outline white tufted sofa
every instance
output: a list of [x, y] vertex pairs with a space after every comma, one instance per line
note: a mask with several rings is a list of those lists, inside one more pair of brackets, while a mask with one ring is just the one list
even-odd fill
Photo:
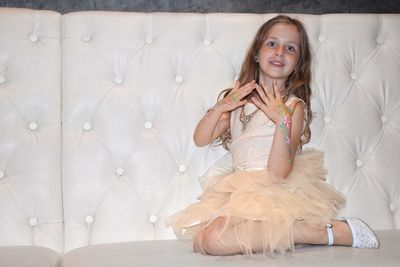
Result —
[[[173, 240], [174, 234], [162, 223], [165, 217], [195, 200], [201, 191], [198, 177], [227, 152], [218, 147], [196, 148], [192, 140], [193, 129], [207, 109], [213, 105], [220, 90], [232, 86], [249, 43], [259, 26], [276, 14], [218, 14], [79, 12], [62, 15], [56, 12], [6, 8], [0, 9], [0, 266], [64, 267], [119, 266], [306, 266], [398, 266], [400, 260], [400, 209], [400, 14], [364, 14], [296, 15], [305, 25], [309, 34], [314, 58], [313, 107], [315, 118], [312, 125], [313, 137], [310, 145], [326, 151], [326, 166], [329, 172], [328, 181], [347, 196], [348, 204], [341, 214], [360, 217], [376, 229], [381, 241], [381, 250], [360, 250], [341, 247], [307, 246], [298, 249], [295, 255], [288, 254], [279, 258], [210, 257], [191, 253], [190, 242]], [[210, 170], [209, 174], [229, 169], [229, 158], [225, 157]]]

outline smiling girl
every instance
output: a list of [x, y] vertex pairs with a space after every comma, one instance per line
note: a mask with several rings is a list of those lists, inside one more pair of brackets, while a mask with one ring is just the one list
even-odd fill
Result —
[[222, 92], [216, 105], [207, 112], [197, 125], [194, 135], [194, 143], [199, 146], [205, 146], [218, 140], [232, 153], [234, 172], [225, 176], [216, 176], [208, 180], [203, 193], [197, 202], [168, 218], [166, 223], [172, 226], [179, 237], [192, 237], [194, 250], [203, 254], [222, 255], [284, 252], [288, 250], [294, 251], [294, 244], [314, 244], [343, 245], [361, 248], [379, 248], [379, 242], [373, 231], [362, 221], [356, 218], [344, 218], [334, 219], [338, 210], [344, 206], [345, 201], [342, 195], [325, 182], [326, 173], [323, 161], [323, 153], [314, 149], [302, 150], [302, 146], [309, 142], [311, 134], [310, 127], [312, 116], [310, 105], [311, 56], [307, 34], [303, 26], [299, 21], [286, 16], [278, 16], [264, 23], [257, 33], [243, 62], [239, 79], [233, 88]]

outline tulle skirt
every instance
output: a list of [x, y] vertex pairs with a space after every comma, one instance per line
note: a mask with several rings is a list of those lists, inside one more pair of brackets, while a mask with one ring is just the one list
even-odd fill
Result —
[[292, 170], [287, 178], [281, 178], [274, 175], [265, 170], [243, 171], [236, 171], [226, 176], [216, 176], [208, 180], [203, 193], [199, 198], [199, 201], [172, 215], [166, 219], [167, 226], [172, 226], [174, 231], [178, 238], [183, 239], [193, 238], [196, 234], [219, 217], [225, 217], [224, 221], [234, 227], [233, 232], [236, 237], [236, 241], [244, 254], [250, 254], [254, 252], [252, 245], [253, 241], [249, 237], [256, 229], [259, 240], [263, 245], [262, 253], [282, 253], [288, 250], [294, 251], [293, 232], [296, 231], [296, 235], [307, 236], [311, 229], [323, 228], [336, 215], [338, 210], [344, 206], [345, 201], [342, 195], [331, 186], [325, 182], [326, 172], [323, 161], [323, 152], [316, 150], [305, 150], [296, 156]]

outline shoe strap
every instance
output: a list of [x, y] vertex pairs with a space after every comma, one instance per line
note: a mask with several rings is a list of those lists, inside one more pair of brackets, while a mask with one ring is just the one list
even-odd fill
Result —
[[334, 244], [334, 240], [332, 226], [333, 228], [332, 224], [326, 224], [325, 227], [326, 225], [328, 240], [328, 244], [326, 245], [331, 246]]

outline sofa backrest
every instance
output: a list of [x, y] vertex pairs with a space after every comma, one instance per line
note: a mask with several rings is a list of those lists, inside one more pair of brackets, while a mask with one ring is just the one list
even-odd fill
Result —
[[[1, 116], [0, 141], [0, 169], [7, 170], [0, 184], [0, 216], [4, 221], [0, 222], [0, 244], [19, 243], [32, 244], [31, 235], [20, 235], [21, 229], [39, 232], [50, 239], [60, 241], [61, 232], [42, 232], [45, 227], [60, 226], [61, 200], [63, 204], [65, 252], [83, 245], [121, 241], [174, 238], [171, 229], [166, 229], [163, 221], [166, 216], [194, 201], [201, 191], [197, 178], [214, 162], [226, 152], [220, 147], [195, 147], [192, 136], [196, 123], [213, 104], [221, 90], [232, 86], [240, 70], [241, 63], [251, 40], [259, 26], [276, 14], [207, 14], [95, 12], [73, 12], [62, 16], [62, 50], [40, 43], [47, 54], [24, 62], [29, 65], [15, 77], [14, 88], [21, 89], [20, 98], [44, 109], [42, 116], [51, 117], [53, 137], [41, 137], [45, 145], [38, 147], [40, 138], [26, 137], [31, 131], [21, 131], [20, 120], [16, 115]], [[326, 151], [326, 166], [329, 172], [328, 181], [347, 196], [348, 204], [341, 214], [361, 217], [376, 229], [400, 228], [400, 185], [399, 181], [400, 166], [396, 153], [400, 148], [400, 31], [400, 15], [347, 14], [313, 15], [295, 14], [307, 27], [314, 58], [313, 100], [312, 105], [315, 116], [312, 126], [312, 141], [310, 145]], [[21, 139], [30, 145], [18, 146], [30, 165], [41, 164], [43, 156], [52, 163], [25, 170], [27, 164], [20, 160], [14, 162], [19, 173], [18, 187], [12, 188], [8, 156]], [[0, 31], [4, 31], [3, 36], [15, 36], [24, 41], [29, 40], [34, 23], [25, 22], [20, 28], [25, 32], [11, 31], [2, 15], [10, 16], [10, 9], [0, 12]], [[62, 70], [62, 86], [58, 83], [45, 94], [40, 94], [46, 80], [60, 79], [60, 66]], [[11, 79], [0, 85], [0, 101], [7, 103], [7, 94], [11, 88]], [[23, 90], [23, 82], [35, 72], [47, 74], [42, 80], [38, 73], [35, 79], [29, 80], [30, 90]], [[50, 212], [54, 207], [59, 213], [42, 219], [36, 210]], [[3, 54], [10, 45], [2, 40], [0, 44], [0, 64], [3, 64]], [[9, 114], [14, 106], [1, 104], [0, 114]], [[58, 249], [63, 245], [47, 243], [41, 240], [34, 243]], [[22, 206], [26, 212], [19, 212], [10, 220], [16, 206]], [[62, 136], [59, 131], [61, 124], [58, 116], [62, 106]], [[28, 224], [33, 217], [38, 219], [34, 228]], [[50, 13], [58, 18], [53, 27], [60, 26], [59, 14]], [[45, 66], [39, 64], [43, 58], [50, 60]], [[32, 181], [34, 176], [51, 178]], [[12, 14], [15, 22], [23, 21]], [[47, 201], [34, 203], [39, 198]], [[4, 73], [9, 76], [9, 67]], [[6, 239], [1, 234], [7, 231]], [[47, 128], [38, 126], [41, 131]]]
[[57, 12], [7, 8], [0, 8], [0, 193], [0, 245], [37, 245], [49, 247], [59, 251], [63, 250], [63, 221], [61, 179], [61, 15]]

